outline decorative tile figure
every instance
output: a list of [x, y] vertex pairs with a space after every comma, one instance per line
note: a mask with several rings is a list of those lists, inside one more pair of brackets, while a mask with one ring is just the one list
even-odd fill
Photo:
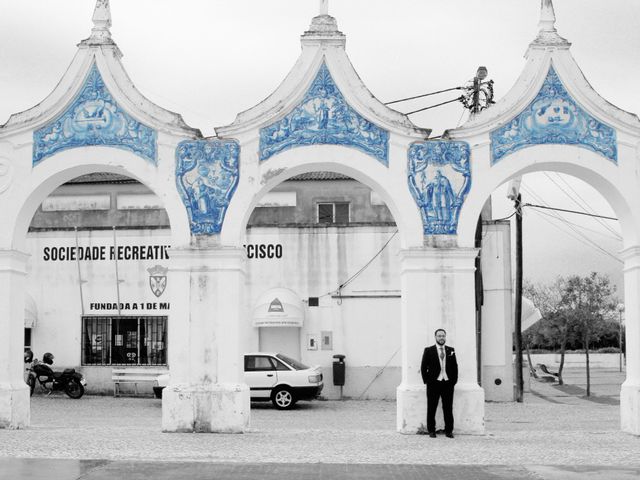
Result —
[[239, 159], [240, 147], [236, 141], [229, 141], [213, 139], [206, 140], [183, 141], [178, 146], [176, 153], [176, 181], [178, 189], [189, 214], [191, 231], [194, 235], [208, 235], [220, 233], [226, 211], [239, 181]]
[[157, 163], [157, 135], [156, 131], [140, 123], [124, 111], [115, 101], [107, 89], [97, 67], [93, 64], [79, 93], [64, 113], [51, 123], [34, 132], [33, 162], [34, 166], [44, 159], [60, 151], [72, 148], [88, 146], [110, 146], [130, 151], [155, 164]]
[[596, 152], [617, 163], [617, 150], [616, 133], [614, 129], [602, 123], [583, 110], [570, 96], [552, 66], [551, 66], [540, 92], [525, 110], [507, 124], [491, 132], [492, 165], [507, 155], [526, 147], [539, 144], [560, 144], [577, 145]]
[[421, 211], [424, 235], [456, 235], [459, 213], [471, 186], [470, 159], [470, 150], [467, 142], [451, 141], [428, 141], [411, 144], [408, 154], [409, 165], [408, 172], [409, 189]]
[[263, 161], [278, 153], [294, 147], [321, 144], [342, 145], [356, 148], [378, 160], [388, 167], [388, 146], [389, 132], [378, 127], [364, 118], [348, 105], [332, 78], [327, 66], [323, 63], [302, 102], [284, 118], [260, 131], [260, 160]]

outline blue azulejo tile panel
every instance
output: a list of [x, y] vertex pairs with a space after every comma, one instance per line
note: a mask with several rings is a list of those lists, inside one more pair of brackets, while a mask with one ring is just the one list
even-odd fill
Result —
[[408, 182], [410, 191], [420, 209], [425, 235], [453, 235], [457, 233], [458, 217], [462, 206], [471, 186], [470, 157], [470, 148], [466, 142], [454, 141], [428, 141], [412, 144], [409, 149], [408, 156]]
[[176, 181], [178, 190], [187, 209], [189, 215], [191, 232], [195, 235], [207, 235], [216, 234], [221, 231], [226, 211], [239, 181], [239, 159], [240, 147], [236, 141], [228, 140], [211, 139], [205, 140], [184, 141], [179, 144], [176, 151]]
[[115, 101], [107, 89], [97, 67], [93, 64], [79, 93], [64, 113], [51, 123], [34, 132], [33, 166], [60, 151], [72, 148], [90, 146], [110, 146], [127, 150], [155, 164], [157, 163], [157, 135], [156, 131], [140, 123], [124, 111]]
[[301, 103], [282, 119], [260, 131], [260, 160], [264, 161], [276, 154], [294, 147], [321, 144], [342, 145], [356, 148], [375, 158], [388, 167], [388, 152], [389, 132], [368, 121], [348, 105], [332, 78], [327, 67], [323, 62], [313, 82]]
[[542, 144], [563, 144], [580, 146], [600, 154], [617, 164], [617, 146], [615, 130], [599, 121], [587, 113], [572, 99], [551, 65], [540, 92], [527, 108], [507, 124], [491, 132], [492, 165], [504, 157], [525, 147]]

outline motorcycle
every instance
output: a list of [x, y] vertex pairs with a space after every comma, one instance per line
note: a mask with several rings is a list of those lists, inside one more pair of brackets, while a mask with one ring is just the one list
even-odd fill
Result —
[[29, 369], [27, 383], [30, 388], [30, 395], [33, 395], [35, 389], [36, 383], [40, 383], [43, 389], [50, 394], [54, 391], [64, 391], [70, 398], [77, 399], [81, 398], [85, 392], [86, 381], [81, 373], [75, 371], [75, 369], [65, 369], [61, 372], [54, 372], [50, 365], [53, 365], [54, 356], [50, 353], [45, 353], [41, 363], [36, 359], [33, 360]]

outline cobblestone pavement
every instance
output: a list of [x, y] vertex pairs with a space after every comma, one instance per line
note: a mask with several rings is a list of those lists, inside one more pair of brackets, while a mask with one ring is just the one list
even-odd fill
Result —
[[539, 466], [487, 466], [483, 465], [465, 466], [441, 465], [327, 464], [275, 464], [271, 463], [251, 464], [230, 463], [115, 461], [100, 460], [0, 459], [0, 480], [28, 479], [33, 480], [111, 480], [115, 478], [130, 480], [165, 479], [214, 480], [343, 480], [425, 480], [457, 480], [461, 479], [488, 480], [627, 480], [639, 478], [640, 468], [584, 467], [579, 468]]
[[[615, 371], [594, 371], [592, 391], [594, 395], [588, 398], [581, 393], [583, 373], [576, 371], [565, 374], [566, 387], [534, 381], [524, 403], [487, 403], [485, 409], [486, 435], [458, 435], [453, 439], [398, 434], [395, 430], [395, 402], [375, 401], [326, 401], [302, 402], [292, 411], [277, 411], [268, 404], [252, 404], [252, 428], [244, 435], [202, 434], [167, 434], [160, 431], [161, 401], [150, 398], [119, 398], [88, 396], [76, 401], [61, 395], [33, 396], [31, 428], [24, 430], [0, 430], [0, 471], [7, 471], [9, 458], [42, 458], [100, 460], [112, 461], [91, 470], [96, 475], [118, 465], [125, 469], [128, 461], [217, 463], [217, 469], [236, 470], [235, 475], [226, 477], [222, 470], [214, 477], [172, 477], [177, 478], [268, 478], [266, 464], [273, 465], [273, 472], [306, 464], [308, 475], [300, 473], [290, 478], [317, 478], [318, 465], [334, 464], [334, 474], [343, 471], [348, 478], [413, 478], [409, 472], [412, 467], [423, 476], [428, 472], [417, 467], [441, 466], [443, 470], [433, 478], [640, 478], [640, 438], [619, 431], [619, 386], [624, 377]], [[387, 477], [372, 477], [373, 466], [382, 464], [387, 468], [404, 466], [407, 471], [396, 470]], [[240, 476], [240, 470], [256, 463], [265, 476]], [[471, 476], [446, 476], [465, 465]], [[550, 476], [558, 473], [561, 465], [563, 476]], [[341, 478], [327, 473], [324, 478]], [[82, 478], [106, 478], [98, 475]]]

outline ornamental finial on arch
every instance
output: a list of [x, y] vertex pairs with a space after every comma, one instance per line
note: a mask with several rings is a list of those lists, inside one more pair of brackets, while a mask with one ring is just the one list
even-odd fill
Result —
[[539, 24], [538, 23], [539, 31], [538, 35], [532, 45], [545, 46], [554, 46], [556, 47], [563, 46], [568, 48], [571, 44], [564, 38], [559, 35], [555, 26], [556, 20], [555, 11], [553, 5], [552, 0], [541, 0], [541, 10]]
[[92, 29], [90, 37], [82, 41], [80, 45], [113, 45], [115, 44], [111, 37], [110, 28], [112, 24], [109, 0], [96, 0], [96, 3], [92, 19], [94, 25]]

